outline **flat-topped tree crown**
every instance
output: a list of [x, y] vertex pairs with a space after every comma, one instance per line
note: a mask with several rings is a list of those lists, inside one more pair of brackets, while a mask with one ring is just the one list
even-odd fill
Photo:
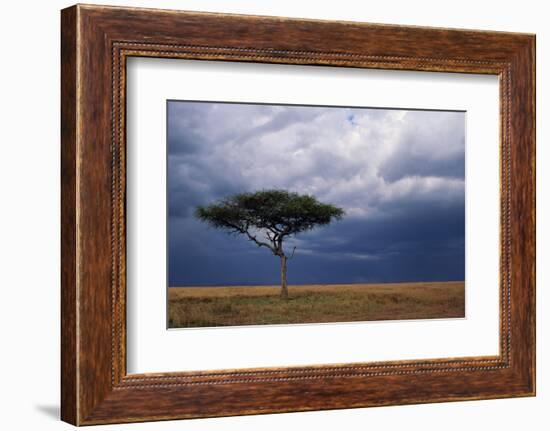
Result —
[[242, 234], [259, 246], [267, 248], [275, 255], [281, 257], [281, 296], [287, 299], [286, 270], [287, 256], [282, 245], [285, 239], [298, 233], [311, 230], [318, 226], [329, 225], [332, 221], [341, 219], [344, 214], [344, 210], [331, 204], [319, 202], [314, 196], [295, 193], [284, 190], [273, 189], [232, 195], [210, 205], [197, 207], [195, 214], [197, 218], [209, 224], [214, 227], [226, 230], [231, 233]]

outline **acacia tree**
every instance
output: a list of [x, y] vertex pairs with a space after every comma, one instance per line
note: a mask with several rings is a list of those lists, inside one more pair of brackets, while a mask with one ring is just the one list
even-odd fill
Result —
[[[273, 189], [232, 195], [210, 205], [197, 207], [195, 213], [196, 217], [216, 228], [225, 230], [233, 234], [244, 235], [259, 247], [264, 247], [280, 258], [281, 272], [281, 298], [288, 299], [287, 276], [287, 261], [289, 257], [285, 252], [283, 245], [286, 239], [301, 232], [309, 231], [318, 226], [326, 225], [343, 217], [344, 210], [333, 205], [319, 202], [315, 197], [282, 190]], [[296, 248], [295, 246], [290, 257], [292, 257]]]

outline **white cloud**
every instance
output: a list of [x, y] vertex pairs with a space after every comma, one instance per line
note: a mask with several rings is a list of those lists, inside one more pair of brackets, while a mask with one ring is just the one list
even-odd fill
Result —
[[444, 112], [254, 105], [191, 103], [181, 102], [170, 105], [170, 153], [186, 155], [186, 148], [193, 149], [193, 153], [173, 160], [172, 180], [189, 187], [196, 187], [204, 197], [213, 198], [212, 183], [220, 183], [230, 188], [250, 189], [283, 188], [314, 195], [321, 199], [343, 206], [351, 216], [364, 217], [380, 212], [379, 206], [404, 202], [464, 200], [464, 113]]

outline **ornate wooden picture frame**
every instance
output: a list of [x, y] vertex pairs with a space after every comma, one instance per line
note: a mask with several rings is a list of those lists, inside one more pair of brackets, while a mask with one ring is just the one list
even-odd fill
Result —
[[[535, 395], [535, 35], [498, 32], [459, 30], [157, 10], [77, 5], [62, 11], [61, 45], [62, 53], [62, 135], [62, 235], [61, 416], [64, 421], [78, 425], [283, 412], [527, 396]], [[492, 74], [500, 77], [500, 152], [501, 156], [500, 233], [500, 355], [487, 357], [467, 357], [421, 360], [216, 371], [128, 374], [126, 370], [126, 272], [125, 247], [126, 137], [125, 133], [126, 61], [131, 56], [302, 65], [323, 65], [359, 68]]]

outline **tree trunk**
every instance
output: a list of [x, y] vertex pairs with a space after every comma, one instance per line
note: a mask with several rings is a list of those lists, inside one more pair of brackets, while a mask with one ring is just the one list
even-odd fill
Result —
[[287, 267], [286, 269], [287, 263], [287, 259], [285, 255], [283, 254], [284, 255], [280, 256], [281, 262], [281, 290], [280, 297], [283, 299], [288, 299], [287, 276], [286, 278]]

